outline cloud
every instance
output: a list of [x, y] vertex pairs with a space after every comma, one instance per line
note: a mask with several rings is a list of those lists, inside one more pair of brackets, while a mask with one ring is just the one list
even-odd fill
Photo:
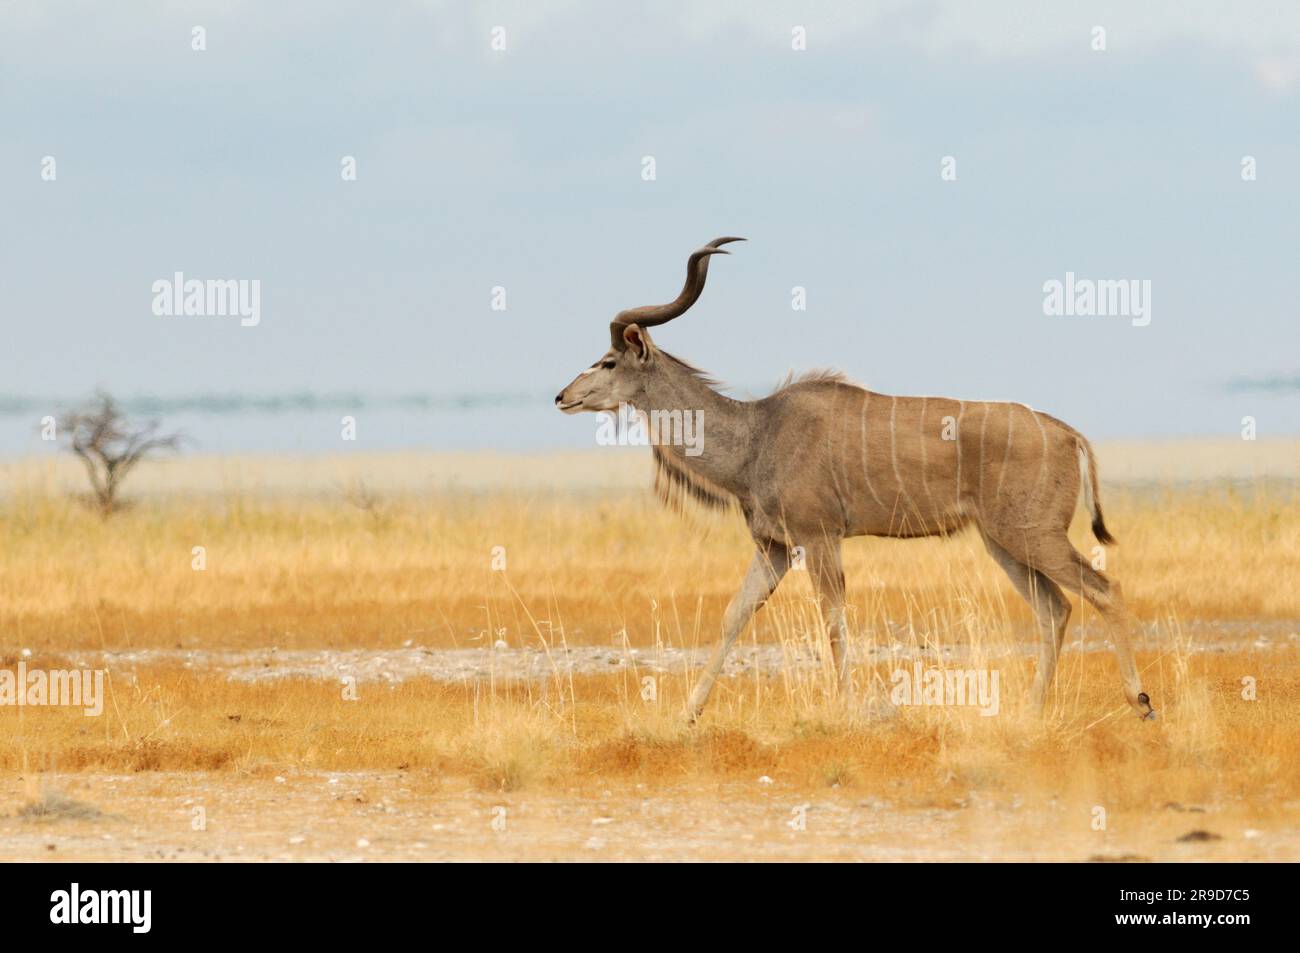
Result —
[[937, 57], [961, 52], [991, 58], [1054, 57], [1068, 50], [1089, 51], [1090, 32], [1094, 26], [1105, 26], [1113, 49], [1144, 52], [1190, 42], [1254, 56], [1268, 50], [1300, 51], [1300, 6], [1292, 2], [1257, 2], [1246, 8], [1231, 2], [1189, 4], [1172, 0], [1147, 0], [1143, 3], [1117, 2], [1042, 3], [1038, 0], [933, 0], [921, 4], [896, 0], [856, 3], [832, 3], [799, 7], [775, 0], [727, 0], [708, 4], [666, 5], [677, 9], [676, 22], [685, 36], [697, 40], [715, 40], [725, 33], [738, 30], [761, 42], [788, 44], [791, 26], [798, 24], [809, 27], [809, 50], [863, 44], [911, 47]]
[[[1070, 51], [1089, 52], [1090, 32], [1095, 25], [1106, 27], [1109, 47], [1116, 52], [1145, 53], [1190, 42], [1270, 64], [1260, 75], [1261, 83], [1276, 82], [1279, 72], [1271, 67], [1295, 62], [1300, 55], [1300, 5], [1291, 0], [1256, 0], [1247, 6], [1227, 1], [1190, 4], [1173, 0], [1077, 0], [1044, 4], [1041, 0], [927, 0], [833, 0], [812, 4], [793, 4], [785, 0], [663, 0], [628, 11], [593, 0], [495, 0], [467, 5], [457, 0], [401, 0], [384, 9], [383, 20], [428, 34], [428, 48], [446, 54], [482, 55], [492, 26], [508, 29], [512, 48], [591, 43], [591, 33], [609, 33], [609, 49], [647, 48], [680, 49], [683, 43], [717, 46], [720, 58], [736, 51], [728, 36], [775, 51], [789, 49], [792, 28], [798, 24], [808, 29], [808, 51], [870, 48], [918, 51], [933, 57], [968, 55], [991, 59], [1055, 58]], [[66, 50], [72, 45], [92, 59], [111, 59], [115, 45], [158, 43], [183, 24], [211, 21], [231, 31], [228, 46], [240, 43], [244, 28], [285, 38], [382, 18], [362, 0], [290, 0], [270, 5], [243, 0], [149, 0], [107, 13], [95, 0], [47, 0], [38, 4], [7, 3], [0, 50], [26, 61], [40, 52], [29, 48], [33, 41], [51, 42]], [[69, 32], [69, 21], [94, 28]]]
[[1255, 62], [1255, 76], [1260, 85], [1269, 90], [1277, 92], [1288, 92], [1295, 87], [1300, 78], [1300, 61], [1293, 59], [1284, 59], [1272, 56], [1264, 56]]

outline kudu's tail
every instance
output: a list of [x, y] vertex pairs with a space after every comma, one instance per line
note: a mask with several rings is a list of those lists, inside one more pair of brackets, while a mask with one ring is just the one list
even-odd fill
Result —
[[1079, 436], [1077, 445], [1079, 458], [1082, 494], [1084, 505], [1092, 520], [1091, 525], [1092, 531], [1097, 540], [1105, 546], [1117, 543], [1105, 526], [1099, 497], [1099, 485], [1095, 457], [1090, 444], [1083, 438]]

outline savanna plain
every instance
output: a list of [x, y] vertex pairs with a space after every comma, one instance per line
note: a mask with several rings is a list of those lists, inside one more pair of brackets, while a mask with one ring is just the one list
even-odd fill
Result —
[[[1041, 715], [1027, 703], [1038, 639], [1029, 611], [973, 533], [942, 540], [851, 540], [845, 547], [855, 697], [837, 695], [807, 575], [794, 571], [738, 643], [701, 723], [689, 728], [681, 718], [686, 695], [752, 552], [738, 516], [668, 513], [652, 497], [648, 450], [531, 455], [379, 454], [308, 458], [180, 458], [143, 464], [124, 491], [130, 505], [105, 519], [83, 503], [75, 461], [53, 458], [0, 464], [0, 669], [103, 669], [104, 708], [0, 706], [0, 857], [11, 860], [1297, 860], [1300, 849], [1300, 441], [1099, 444], [1106, 521], [1120, 544], [1098, 551], [1080, 514], [1071, 538], [1118, 579], [1142, 627], [1136, 643], [1141, 674], [1160, 719], [1141, 723], [1125, 702], [1104, 625], [1077, 599], [1052, 695]], [[997, 673], [997, 708], [945, 704], [866, 705], [864, 697], [916, 671]]]

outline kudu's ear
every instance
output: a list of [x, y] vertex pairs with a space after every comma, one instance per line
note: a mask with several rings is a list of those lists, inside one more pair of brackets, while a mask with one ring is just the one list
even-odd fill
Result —
[[634, 323], [624, 326], [622, 333], [623, 341], [627, 349], [643, 363], [648, 361], [652, 358], [654, 351], [654, 345], [646, 331]]

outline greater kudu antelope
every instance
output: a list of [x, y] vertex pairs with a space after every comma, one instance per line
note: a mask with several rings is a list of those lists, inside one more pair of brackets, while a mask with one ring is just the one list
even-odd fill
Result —
[[840, 541], [855, 536], [916, 537], [947, 534], [972, 523], [989, 551], [1033, 609], [1042, 636], [1032, 700], [1041, 709], [1052, 681], [1071, 608], [1061, 587], [1077, 592], [1100, 612], [1113, 640], [1127, 700], [1143, 719], [1156, 715], [1135, 668], [1130, 637], [1137, 622], [1124, 605], [1119, 584], [1100, 573], [1071, 544], [1066, 534], [1081, 493], [1099, 543], [1113, 542], [1102, 520], [1095, 460], [1089, 441], [1064, 422], [1016, 403], [878, 395], [825, 371], [790, 380], [771, 395], [755, 401], [737, 401], [720, 394], [705, 374], [655, 346], [646, 330], [680, 316], [697, 301], [705, 285], [710, 258], [738, 239], [726, 236], [689, 255], [685, 285], [672, 303], [623, 311], [611, 322], [611, 348], [556, 396], [555, 403], [564, 413], [615, 411], [624, 403], [643, 413], [702, 412], [708, 431], [701, 452], [691, 456], [672, 445], [654, 445], [657, 493], [670, 505], [687, 498], [715, 508], [738, 505], [757, 547], [743, 586], [725, 610], [721, 637], [690, 698], [687, 714], [694, 720], [702, 712], [731, 644], [785, 576], [795, 547], [801, 547], [825, 621], [841, 691], [850, 689]]

